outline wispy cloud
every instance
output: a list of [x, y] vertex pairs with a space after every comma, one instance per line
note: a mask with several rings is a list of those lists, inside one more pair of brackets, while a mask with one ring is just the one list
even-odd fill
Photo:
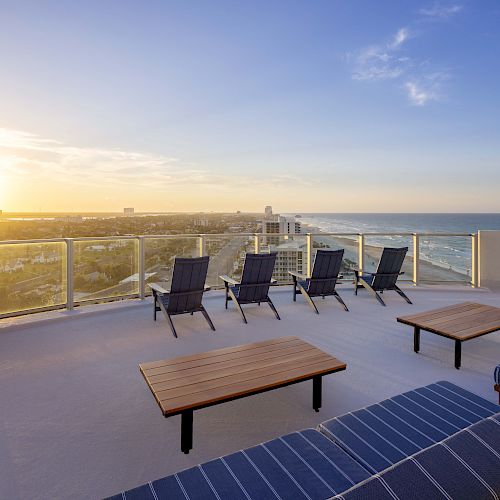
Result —
[[355, 66], [351, 77], [356, 80], [382, 80], [393, 79], [399, 77], [411, 63], [410, 58], [400, 55], [399, 50], [411, 35], [407, 27], [403, 27], [396, 32], [387, 43], [379, 45], [373, 45], [360, 50], [355, 59]]
[[404, 27], [404, 28], [399, 29], [395, 35], [394, 36], [392, 42], [389, 46], [394, 49], [399, 47], [410, 37], [410, 33], [408, 29], [409, 28]]
[[174, 157], [119, 149], [71, 146], [57, 140], [41, 137], [32, 133], [4, 128], [0, 128], [0, 171], [8, 176], [43, 181], [50, 179], [70, 185], [100, 186], [105, 185], [145, 188], [158, 191], [168, 187], [196, 185], [209, 188], [232, 189], [236, 187], [245, 189], [268, 188], [274, 183], [302, 186], [310, 185], [315, 182], [305, 177], [273, 175], [263, 177], [259, 175], [251, 176], [229, 176], [224, 173], [202, 168]]
[[419, 9], [419, 13], [423, 16], [430, 19], [447, 19], [461, 11], [463, 9], [463, 5], [457, 4], [444, 4], [437, 2], [430, 7], [426, 8]]
[[449, 74], [445, 72], [437, 72], [426, 75], [418, 80], [412, 79], [405, 82], [404, 87], [411, 104], [415, 106], [424, 106], [428, 103], [434, 101], [439, 101], [443, 99], [442, 90], [442, 85], [445, 80], [449, 79]]
[[[449, 71], [444, 71], [435, 64], [430, 64], [427, 58], [423, 63], [421, 58], [410, 55], [407, 43], [409, 39], [425, 35], [425, 30], [413, 28], [422, 20], [417, 19], [412, 23], [399, 29], [383, 43], [375, 44], [366, 47], [355, 53], [350, 53], [346, 60], [352, 67], [351, 78], [358, 81], [394, 81], [405, 88], [407, 97], [412, 105], [423, 106], [434, 101], [441, 101], [444, 97], [443, 84], [449, 77]], [[435, 3], [429, 7], [420, 9], [419, 14], [427, 19], [439, 19], [444, 20], [461, 11], [463, 7], [459, 4], [449, 4]]]

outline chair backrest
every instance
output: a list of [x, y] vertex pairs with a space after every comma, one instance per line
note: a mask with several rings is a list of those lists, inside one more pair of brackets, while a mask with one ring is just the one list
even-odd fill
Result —
[[398, 276], [401, 271], [402, 265], [408, 249], [407, 247], [399, 248], [394, 248], [384, 247], [378, 266], [377, 273], [381, 273], [381, 275], [376, 275], [371, 287], [375, 290], [380, 290], [391, 289], [396, 283]]
[[274, 269], [277, 252], [265, 254], [255, 254], [247, 253], [246, 256], [240, 284], [238, 298], [239, 302], [257, 302], [266, 300]]
[[171, 313], [190, 312], [200, 309], [208, 267], [209, 256], [195, 258], [175, 258], [174, 267], [167, 311]]
[[333, 293], [335, 288], [344, 253], [344, 249], [338, 250], [317, 250], [311, 277], [308, 281], [308, 290], [309, 295], [328, 295]]

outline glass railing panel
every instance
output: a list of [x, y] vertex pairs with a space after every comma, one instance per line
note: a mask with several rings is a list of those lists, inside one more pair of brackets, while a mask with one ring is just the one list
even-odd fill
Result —
[[255, 253], [254, 236], [242, 236], [236, 234], [232, 235], [204, 235], [205, 247], [205, 254], [210, 257], [208, 272], [206, 282], [208, 286], [215, 287], [223, 287], [223, 281], [218, 277], [221, 275], [227, 275], [235, 279], [240, 280], [246, 253]]
[[164, 283], [168, 289], [168, 284], [171, 280], [174, 263], [176, 257], [185, 257], [190, 258], [199, 256], [199, 244], [197, 235], [192, 237], [174, 237], [144, 238], [145, 267], [145, 276], [146, 282], [145, 293], [150, 295], [151, 291], [147, 284], [155, 282], [160, 283]]
[[419, 273], [421, 282], [436, 283], [470, 283], [472, 272], [472, 259], [471, 236], [432, 235], [432, 236], [420, 235], [420, 246]]
[[401, 269], [404, 274], [399, 279], [399, 281], [413, 281], [413, 257], [414, 253], [413, 246], [413, 237], [410, 235], [391, 235], [387, 236], [381, 235], [365, 235], [364, 239], [365, 243], [364, 263], [363, 270], [367, 272], [376, 271], [384, 247], [390, 247], [394, 248], [409, 247]]
[[138, 239], [87, 240], [74, 241], [74, 265], [73, 269], [74, 281], [74, 302], [89, 301], [95, 301], [139, 293]]
[[299, 272], [303, 274], [307, 274], [307, 240], [305, 235], [296, 234], [282, 235], [276, 235], [268, 234], [259, 236], [260, 253], [277, 252], [277, 257], [273, 277], [279, 284], [292, 282], [289, 271]]
[[359, 240], [357, 234], [339, 236], [335, 235], [321, 235], [315, 234], [313, 237], [312, 261], [314, 266], [314, 264], [316, 253], [318, 249], [335, 250], [344, 249], [344, 255], [341, 268], [341, 272], [344, 281], [353, 279], [354, 275], [354, 270], [359, 268]]
[[29, 243], [0, 245], [0, 315], [16, 313], [33, 309], [52, 307], [66, 304], [67, 299], [66, 288], [66, 242], [45, 242], [43, 243]]

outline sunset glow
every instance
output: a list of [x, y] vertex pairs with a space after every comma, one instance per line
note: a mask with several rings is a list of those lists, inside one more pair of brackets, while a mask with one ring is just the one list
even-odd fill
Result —
[[[221, 11], [201, 4], [195, 20], [187, 5], [155, 2], [147, 10], [139, 3], [125, 6], [111, 1], [104, 9], [100, 2], [72, 3], [60, 16], [48, 16], [42, 1], [25, 10], [16, 2], [10, 3], [0, 24], [2, 114], [0, 118], [0, 209], [7, 211], [120, 211], [125, 206], [133, 206], [139, 211], [254, 211], [271, 202], [279, 211], [394, 212], [497, 211], [500, 151], [496, 113], [500, 83], [498, 17], [494, 1], [461, 5], [426, 4], [416, 7], [381, 8], [370, 3], [303, 3], [287, 14], [280, 6], [227, 4]], [[453, 49], [465, 45], [463, 33], [469, 33], [467, 50]], [[477, 54], [488, 61], [487, 65], [478, 63]]]

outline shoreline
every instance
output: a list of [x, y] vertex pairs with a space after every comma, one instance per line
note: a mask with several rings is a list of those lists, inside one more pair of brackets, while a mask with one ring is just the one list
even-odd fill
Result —
[[[420, 265], [419, 274], [421, 279], [432, 282], [445, 282], [449, 281], [458, 282], [470, 281], [471, 277], [466, 274], [453, 269], [448, 269], [438, 264], [426, 259], [420, 257], [419, 261]], [[313, 239], [317, 242], [320, 241], [324, 244], [330, 244], [335, 243], [345, 250], [344, 258], [349, 260], [358, 264], [358, 242], [346, 236], [326, 236], [317, 236]], [[380, 256], [382, 246], [372, 245], [365, 244], [365, 269], [375, 269]], [[402, 269], [405, 273], [406, 278], [412, 280], [413, 276], [413, 255], [407, 255]], [[308, 232], [317, 233], [324, 233], [319, 227], [309, 224], [302, 224]]]

